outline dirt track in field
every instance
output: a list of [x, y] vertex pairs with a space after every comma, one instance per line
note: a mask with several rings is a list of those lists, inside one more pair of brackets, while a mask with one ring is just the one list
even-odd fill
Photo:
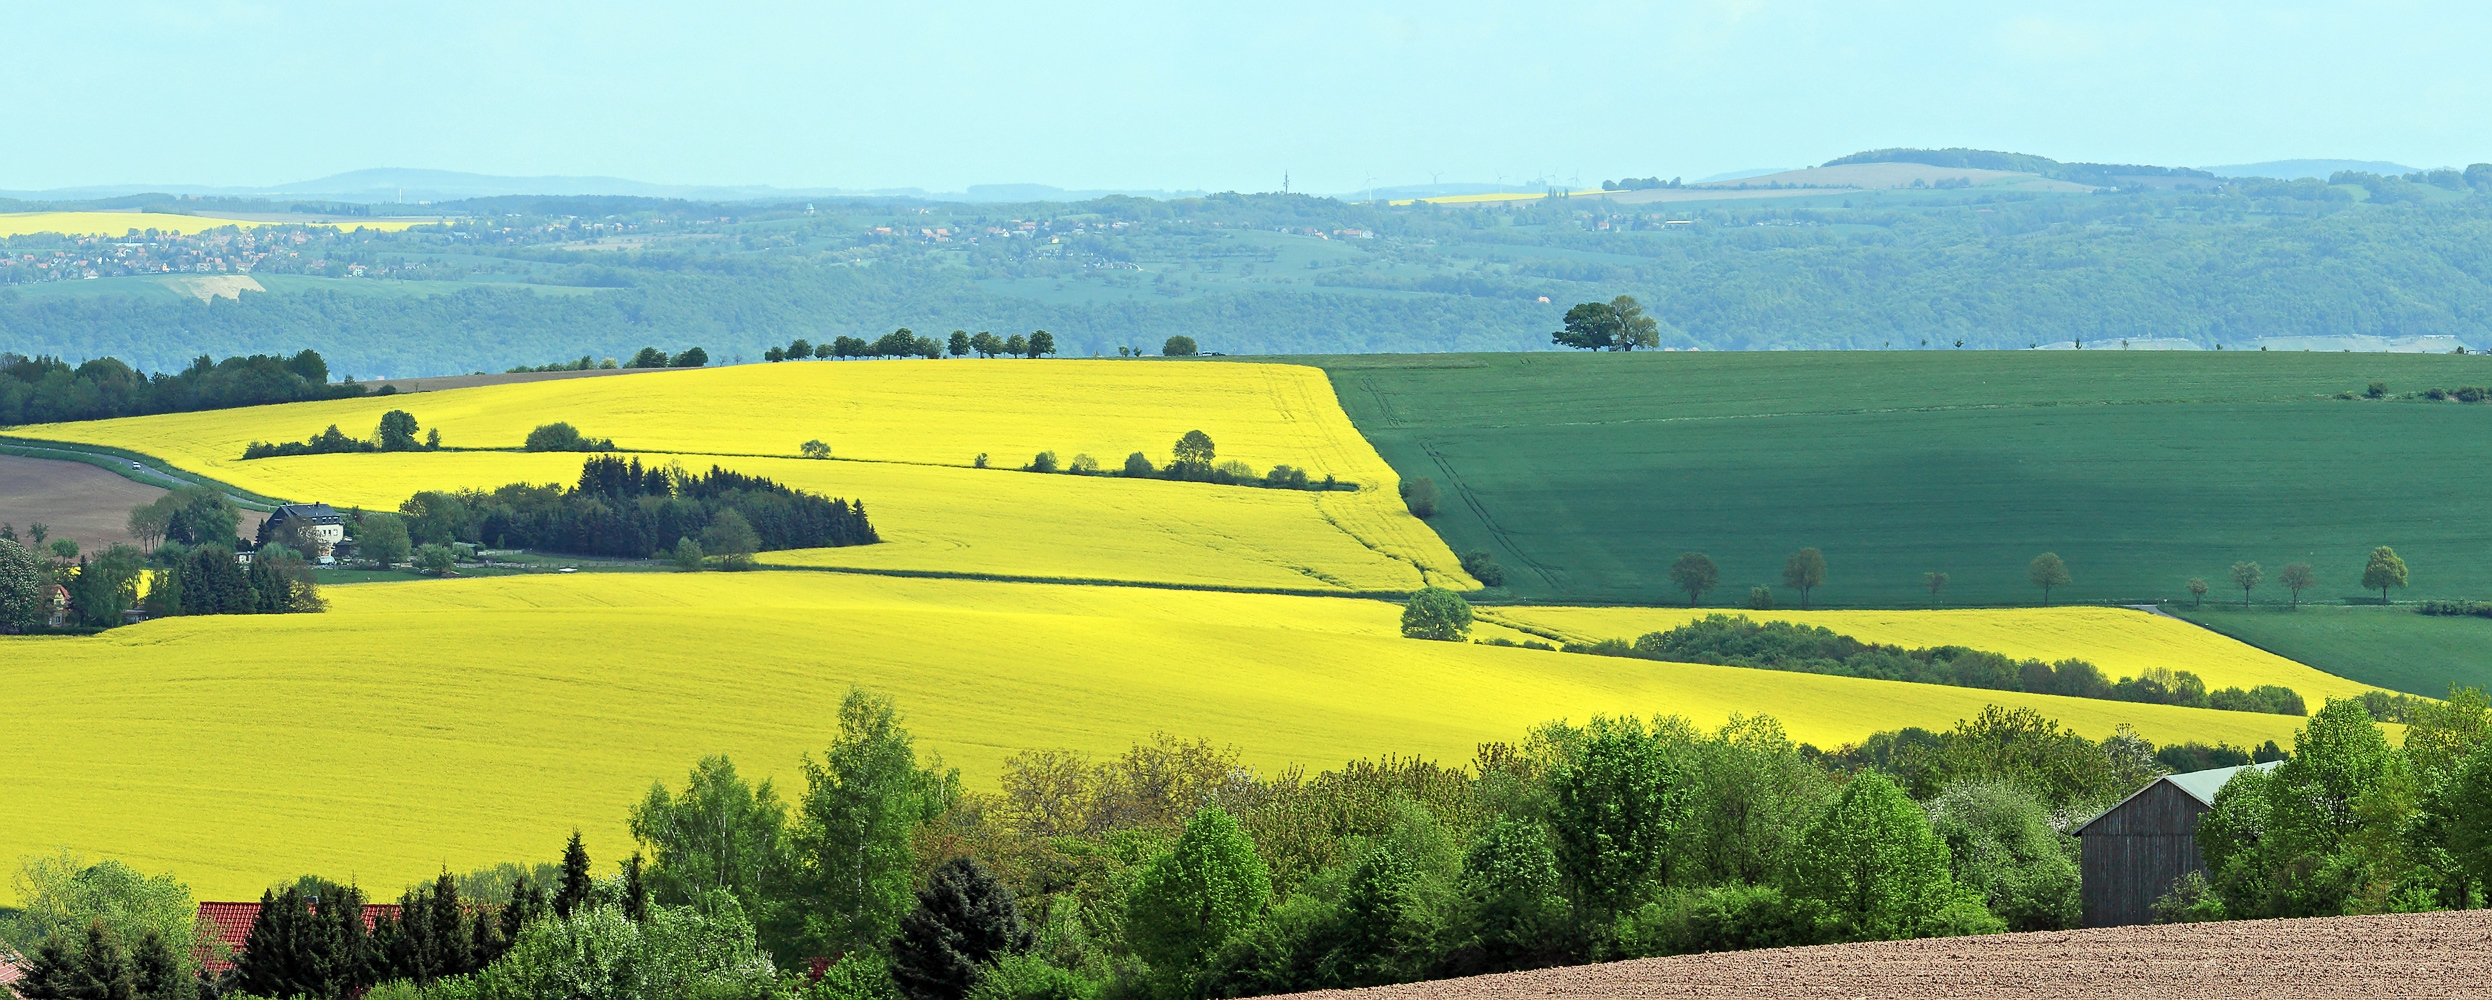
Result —
[[2019, 998], [2492, 997], [2492, 909], [2461, 912], [2133, 927], [1780, 949], [1674, 957], [1298, 996], [1374, 1000], [1508, 1000], [1512, 998], [1710, 998], [1773, 1000], [1789, 998]]

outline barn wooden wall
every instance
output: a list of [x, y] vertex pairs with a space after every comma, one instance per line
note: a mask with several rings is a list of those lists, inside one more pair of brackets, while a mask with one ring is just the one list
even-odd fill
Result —
[[2168, 782], [2159, 781], [2085, 829], [2080, 837], [2083, 915], [2086, 926], [2118, 926], [2152, 922], [2151, 906], [2186, 872], [2203, 868], [2195, 837], [2199, 822], [2208, 807]]

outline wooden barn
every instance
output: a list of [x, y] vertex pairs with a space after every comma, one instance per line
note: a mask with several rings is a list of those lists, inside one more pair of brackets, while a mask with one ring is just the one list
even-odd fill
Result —
[[2236, 774], [2244, 770], [2273, 768], [2273, 763], [2165, 775], [2075, 830], [2080, 840], [2083, 922], [2090, 927], [2144, 924], [2152, 922], [2152, 905], [2189, 871], [2205, 871], [2195, 838], [2201, 817], [2211, 808], [2216, 793]]

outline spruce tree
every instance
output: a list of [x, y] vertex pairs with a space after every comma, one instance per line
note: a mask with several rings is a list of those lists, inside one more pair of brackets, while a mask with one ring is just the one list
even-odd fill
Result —
[[455, 976], [469, 974], [477, 970], [472, 948], [472, 934], [465, 925], [465, 916], [453, 878], [445, 869], [435, 883], [429, 899], [430, 942], [433, 948], [432, 964], [438, 976]]
[[264, 892], [260, 908], [235, 965], [235, 989], [243, 993], [264, 997], [284, 997], [319, 993], [323, 986], [314, 955], [307, 904], [297, 888], [289, 887], [281, 893], [273, 890]]
[[891, 974], [904, 995], [914, 1000], [960, 1000], [979, 983], [985, 968], [1004, 955], [1026, 952], [1034, 940], [1019, 915], [1014, 894], [973, 859], [958, 856], [942, 864], [917, 893], [917, 906], [900, 920], [899, 933], [890, 950]]
[[118, 1000], [135, 996], [135, 978], [130, 957], [117, 936], [99, 919], [91, 923], [76, 962], [76, 982], [85, 992], [70, 995], [99, 1000]]
[[148, 929], [131, 956], [135, 1000], [195, 1000], [197, 989], [195, 981], [185, 973], [182, 961], [158, 930]]
[[523, 875], [515, 884], [510, 901], [504, 905], [498, 917], [500, 935], [504, 948], [516, 943], [524, 927], [544, 917], [549, 908], [543, 892]]
[[645, 862], [642, 854], [636, 851], [625, 865], [624, 878], [623, 907], [627, 918], [635, 922], [645, 922], [648, 918], [648, 906], [649, 896], [644, 875]]
[[559, 918], [568, 919], [576, 911], [584, 909], [591, 902], [593, 885], [591, 877], [590, 861], [579, 832], [575, 830], [566, 846], [562, 863], [562, 882], [552, 902], [553, 913]]

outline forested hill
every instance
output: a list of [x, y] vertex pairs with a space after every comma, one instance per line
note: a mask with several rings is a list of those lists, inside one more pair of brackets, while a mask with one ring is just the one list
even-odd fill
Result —
[[[2214, 181], [2175, 171], [2140, 184], [2073, 194], [1992, 187], [1774, 192], [1775, 198], [1671, 190], [1664, 201], [1575, 196], [1483, 204], [1375, 206], [1286, 194], [1000, 206], [874, 201], [717, 205], [638, 199], [503, 199], [435, 208], [463, 221], [388, 235], [286, 229], [99, 240], [27, 235], [0, 241], [0, 350], [80, 359], [111, 354], [144, 369], [177, 369], [197, 356], [318, 350], [340, 374], [419, 376], [701, 345], [715, 362], [757, 359], [765, 345], [848, 336], [1048, 329], [1068, 357], [1156, 346], [1178, 333], [1225, 354], [1543, 349], [1570, 303], [1632, 293], [1662, 322], [1662, 345], [1708, 349], [2101, 346], [2146, 339], [2238, 348], [2277, 338], [2449, 338], [2478, 349], [2492, 342], [2492, 200], [2489, 169], [2396, 177], [2340, 175], [2330, 182]], [[2037, 166], [2074, 177], [2098, 165]]]

